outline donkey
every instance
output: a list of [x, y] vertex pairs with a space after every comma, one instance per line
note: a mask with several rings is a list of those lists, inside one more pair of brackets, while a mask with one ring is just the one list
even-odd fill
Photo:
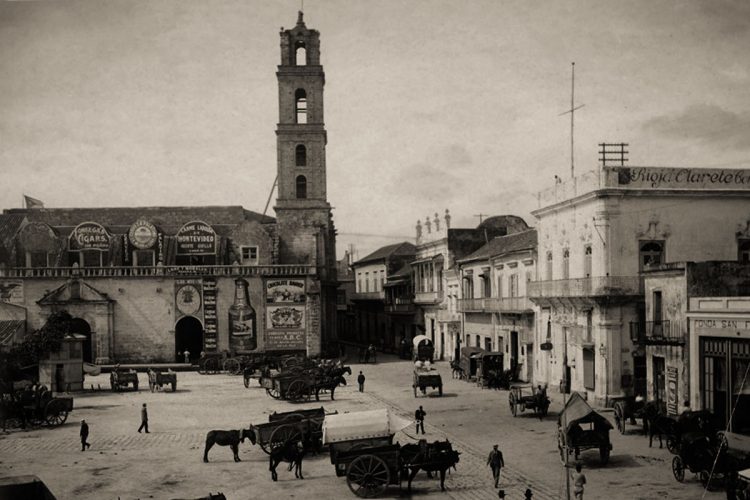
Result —
[[249, 438], [254, 445], [255, 443], [255, 433], [250, 429], [242, 429], [238, 430], [212, 430], [207, 433], [203, 461], [208, 463], [208, 453], [214, 444], [222, 446], [230, 446], [233, 453], [235, 462], [241, 462], [238, 453], [239, 445], [245, 438]]
[[278, 480], [276, 469], [281, 462], [289, 462], [289, 471], [294, 468], [296, 478], [300, 479], [304, 479], [302, 472], [302, 460], [306, 453], [305, 446], [302, 441], [294, 441], [290, 440], [279, 446], [272, 449], [269, 458], [269, 468], [273, 482]]

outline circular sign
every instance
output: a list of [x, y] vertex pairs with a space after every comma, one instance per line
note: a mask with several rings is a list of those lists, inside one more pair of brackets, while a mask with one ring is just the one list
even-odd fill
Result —
[[147, 249], [152, 248], [157, 239], [157, 231], [155, 226], [148, 221], [141, 219], [132, 224], [128, 233], [131, 244], [138, 249]]
[[201, 298], [199, 290], [194, 285], [185, 285], [177, 290], [176, 302], [177, 308], [185, 315], [192, 315], [199, 311], [201, 307]]

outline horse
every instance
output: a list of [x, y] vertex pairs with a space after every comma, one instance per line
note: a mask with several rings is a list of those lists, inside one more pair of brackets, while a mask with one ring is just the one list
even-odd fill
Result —
[[455, 379], [462, 379], [464, 375], [464, 371], [459, 362], [455, 361], [451, 361], [450, 366], [452, 370], [452, 378]]
[[408, 470], [408, 476], [402, 476], [399, 480], [408, 479], [408, 491], [411, 492], [411, 485], [414, 478], [420, 470], [425, 470], [430, 478], [432, 472], [439, 472], [441, 490], [445, 492], [445, 486], [444, 484], [446, 472], [451, 467], [455, 469], [459, 459], [460, 452], [453, 450], [451, 444], [448, 440], [444, 441], [436, 441], [429, 444], [423, 439], [417, 444], [408, 444], [401, 447], [399, 456], [403, 469]]
[[321, 380], [314, 385], [316, 401], [320, 401], [319, 396], [321, 390], [325, 390], [330, 391], [331, 399], [333, 402], [334, 398], [335, 389], [340, 385], [346, 386], [347, 384], [346, 379], [342, 376], [338, 376], [336, 377], [326, 377]]
[[233, 453], [235, 462], [241, 461], [238, 454], [239, 445], [245, 438], [249, 438], [253, 445], [256, 442], [255, 433], [250, 429], [242, 429], [238, 430], [212, 430], [207, 433], [203, 461], [208, 464], [208, 453], [215, 443], [221, 446], [230, 446]]
[[289, 462], [289, 471], [294, 468], [296, 478], [300, 479], [304, 479], [302, 472], [302, 460], [306, 453], [305, 446], [302, 441], [287, 441], [283, 445], [278, 446], [271, 450], [269, 457], [269, 468], [271, 475], [273, 481], [277, 481], [278, 477], [276, 471], [276, 469], [281, 462]]
[[643, 410], [644, 430], [648, 432], [649, 440], [649, 447], [652, 447], [653, 440], [654, 436], [658, 436], [660, 445], [660, 450], [663, 446], [662, 435], [667, 437], [668, 449], [676, 434], [676, 424], [675, 420], [664, 415], [656, 402], [650, 402], [645, 405]]

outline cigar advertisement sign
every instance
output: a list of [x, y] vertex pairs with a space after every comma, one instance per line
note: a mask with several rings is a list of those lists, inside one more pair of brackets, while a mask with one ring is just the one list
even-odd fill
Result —
[[270, 280], [266, 282], [266, 303], [304, 303], [306, 298], [305, 291], [305, 284], [304, 280], [286, 279], [279, 279], [275, 280]]
[[100, 224], [93, 222], [84, 222], [74, 228], [69, 237], [69, 248], [71, 251], [92, 250], [107, 251], [110, 247], [110, 236], [106, 229]]

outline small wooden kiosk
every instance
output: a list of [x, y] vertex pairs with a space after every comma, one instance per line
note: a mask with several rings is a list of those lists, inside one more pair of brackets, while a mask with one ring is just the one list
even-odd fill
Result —
[[61, 343], [60, 350], [49, 354], [47, 358], [39, 361], [39, 384], [49, 387], [52, 392], [78, 391], [83, 390], [83, 353], [82, 348], [85, 336], [73, 333], [65, 336]]

